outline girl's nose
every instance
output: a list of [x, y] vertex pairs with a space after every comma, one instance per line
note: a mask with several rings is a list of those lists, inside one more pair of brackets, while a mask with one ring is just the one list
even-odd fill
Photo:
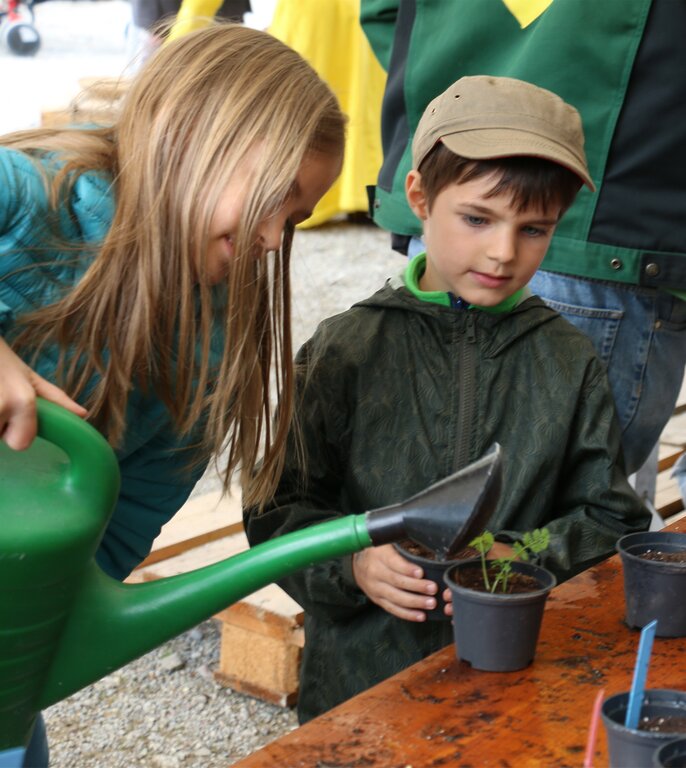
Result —
[[281, 243], [285, 221], [279, 216], [274, 216], [262, 223], [259, 230], [260, 239], [265, 249], [269, 251], [276, 251], [281, 247]]

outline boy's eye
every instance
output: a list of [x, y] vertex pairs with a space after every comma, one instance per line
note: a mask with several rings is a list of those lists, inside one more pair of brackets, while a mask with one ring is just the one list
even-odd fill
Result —
[[476, 227], [481, 226], [486, 223], [486, 219], [483, 217], [473, 215], [463, 214], [463, 220], [470, 226]]
[[543, 236], [547, 234], [546, 230], [539, 227], [531, 226], [526, 226], [522, 228], [523, 233], [531, 237], [538, 237]]

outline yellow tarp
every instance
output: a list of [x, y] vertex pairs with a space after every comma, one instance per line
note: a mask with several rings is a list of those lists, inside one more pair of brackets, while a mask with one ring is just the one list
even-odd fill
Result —
[[168, 39], [171, 40], [178, 38], [191, 31], [207, 26], [215, 16], [222, 4], [223, 0], [184, 0], [181, 4], [174, 23], [169, 35]]
[[348, 119], [346, 150], [341, 176], [316, 207], [313, 216], [300, 226], [305, 227], [317, 226], [336, 215], [367, 210], [366, 184], [375, 184], [382, 159], [380, 132], [381, 104], [386, 76], [373, 53], [359, 23], [359, 0], [281, 0], [277, 4], [269, 32], [300, 53], [312, 66], [335, 93]]

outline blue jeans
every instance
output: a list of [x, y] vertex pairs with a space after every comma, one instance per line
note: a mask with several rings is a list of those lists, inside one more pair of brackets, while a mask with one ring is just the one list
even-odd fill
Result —
[[39, 713], [36, 720], [32, 735], [26, 750], [22, 764], [24, 768], [47, 768], [49, 761], [49, 751], [45, 725], [42, 715]]
[[[686, 302], [664, 291], [621, 283], [594, 280], [540, 270], [529, 283], [532, 290], [563, 316], [591, 338], [599, 356], [606, 365], [622, 431], [622, 441], [627, 473], [632, 475], [645, 463], [673, 412], [681, 388], [686, 360]], [[413, 237], [408, 247], [408, 258], [413, 257], [425, 249], [421, 238]]]
[[643, 465], [673, 412], [681, 388], [686, 360], [686, 302], [664, 291], [621, 283], [598, 281], [543, 271], [539, 271], [530, 283], [531, 289], [562, 315], [591, 338], [601, 359], [606, 364], [620, 422], [627, 471], [630, 475]]

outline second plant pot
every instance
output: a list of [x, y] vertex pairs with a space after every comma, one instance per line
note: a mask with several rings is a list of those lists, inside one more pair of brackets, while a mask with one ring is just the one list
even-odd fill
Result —
[[451, 590], [453, 603], [453, 625], [457, 656], [476, 669], [487, 671], [512, 671], [524, 668], [533, 661], [546, 600], [549, 593], [556, 584], [556, 577], [545, 568], [527, 562], [512, 562], [512, 572], [531, 576], [538, 585], [531, 591], [514, 593], [486, 592], [464, 586], [460, 581], [464, 574], [475, 569], [482, 570], [479, 558], [453, 565], [445, 574], [445, 581]]
[[[686, 534], [661, 531], [628, 534], [620, 538], [616, 546], [621, 558], [623, 569], [627, 624], [631, 627], [641, 628], [653, 620], [657, 620], [656, 635], [666, 637], [686, 637], [686, 562], [670, 561], [669, 558], [686, 557]], [[663, 559], [645, 559], [651, 553]]]
[[[681, 735], [677, 730], [657, 731], [647, 730], [643, 728], [629, 729], [625, 725], [629, 694], [625, 692], [611, 696], [602, 704], [601, 715], [606, 729], [610, 764], [610, 768], [645, 768], [652, 765], [655, 752], [660, 747]], [[647, 689], [641, 707], [639, 723], [646, 718], [674, 718], [676, 722], [686, 722], [686, 692], [663, 689]]]
[[653, 764], [654, 768], [686, 768], [686, 734], [684, 736], [669, 742], [662, 744], [653, 754]]

